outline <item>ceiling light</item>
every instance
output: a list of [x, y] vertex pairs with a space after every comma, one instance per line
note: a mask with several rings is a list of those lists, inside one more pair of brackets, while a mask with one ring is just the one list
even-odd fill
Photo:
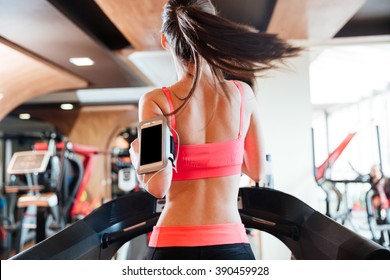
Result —
[[60, 107], [62, 110], [72, 110], [74, 106], [72, 105], [74, 104], [67, 103], [63, 103], [65, 104], [61, 104]]
[[95, 64], [95, 63], [91, 58], [87, 57], [74, 57], [69, 59], [69, 61], [73, 64], [77, 66], [90, 66]]
[[19, 114], [19, 119], [23, 120], [27, 120], [31, 118], [31, 115], [27, 113], [23, 113]]

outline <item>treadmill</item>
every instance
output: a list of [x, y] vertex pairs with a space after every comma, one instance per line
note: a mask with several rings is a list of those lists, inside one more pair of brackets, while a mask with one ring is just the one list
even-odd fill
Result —
[[[291, 251], [295, 259], [302, 260], [381, 260], [390, 260], [390, 251], [375, 242], [361, 236], [315, 210], [297, 198], [283, 192], [268, 188], [244, 187], [239, 190], [238, 205], [242, 221], [246, 227], [267, 232], [282, 241]], [[164, 199], [157, 199], [146, 192], [134, 192], [113, 200], [96, 209], [84, 218], [72, 224], [63, 230], [9, 259], [14, 260], [108, 260], [112, 258], [123, 244], [140, 235], [150, 232], [157, 221], [165, 203]]]

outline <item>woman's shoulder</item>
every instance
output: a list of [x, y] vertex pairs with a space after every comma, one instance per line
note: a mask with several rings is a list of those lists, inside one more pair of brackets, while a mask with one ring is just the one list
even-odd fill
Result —
[[235, 83], [238, 83], [241, 87], [244, 93], [245, 98], [246, 100], [254, 98], [255, 96], [252, 86], [247, 83], [243, 81], [237, 80], [235, 80]]
[[155, 88], [143, 94], [140, 99], [145, 100], [150, 100], [160, 98], [163, 93], [162, 88]]
[[139, 105], [142, 106], [146, 104], [152, 103], [159, 104], [163, 104], [166, 98], [162, 89], [163, 88], [156, 88], [147, 92], [142, 95], [139, 101]]
[[167, 111], [167, 105], [166, 98], [163, 92], [162, 88], [156, 88], [143, 94], [140, 99], [138, 104], [139, 108], [139, 110], [145, 111], [155, 115], [160, 115]]

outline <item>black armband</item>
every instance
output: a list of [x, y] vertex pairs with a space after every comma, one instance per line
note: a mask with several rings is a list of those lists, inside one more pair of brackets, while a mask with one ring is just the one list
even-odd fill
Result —
[[171, 133], [170, 138], [170, 150], [168, 158], [172, 163], [173, 167], [175, 167], [176, 160], [174, 159], [176, 159], [175, 148], [174, 138], [173, 137]]

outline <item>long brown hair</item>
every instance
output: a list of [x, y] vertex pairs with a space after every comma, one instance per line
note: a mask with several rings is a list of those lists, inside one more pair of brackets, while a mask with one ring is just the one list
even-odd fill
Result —
[[191, 98], [199, 80], [202, 58], [209, 64], [210, 68], [217, 80], [223, 85], [224, 74], [242, 79], [251, 81], [262, 72], [275, 67], [274, 61], [297, 55], [301, 49], [290, 45], [285, 41], [272, 34], [261, 32], [252, 27], [230, 21], [217, 15], [214, 7], [209, 0], [169, 0], [164, 7], [162, 15], [163, 22], [162, 31], [175, 54], [184, 64], [194, 64], [195, 68], [193, 83], [190, 91], [181, 104], [173, 113], [179, 111]]

